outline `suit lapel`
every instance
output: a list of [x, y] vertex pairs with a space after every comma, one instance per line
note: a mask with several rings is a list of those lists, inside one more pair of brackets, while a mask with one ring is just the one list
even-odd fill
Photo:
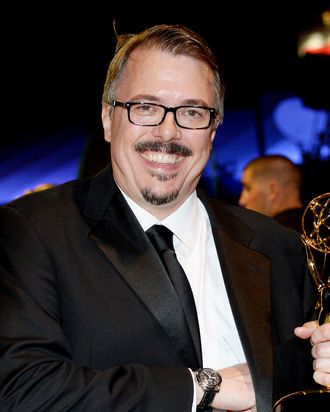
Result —
[[158, 321], [174, 345], [182, 360], [183, 365], [193, 368], [201, 367], [201, 354], [195, 347], [182, 308], [175, 291], [161, 262], [151, 243], [118, 189], [113, 191], [111, 201], [108, 199], [108, 205], [101, 219], [95, 226], [90, 235], [120, 275]]
[[262, 410], [271, 410], [272, 400], [272, 378], [273, 374], [271, 317], [270, 266], [269, 259], [260, 253], [248, 247], [255, 235], [251, 229], [234, 217], [224, 208], [207, 207], [211, 221], [216, 245], [227, 290], [233, 313], [246, 357], [252, 373], [256, 394], [259, 399], [258, 406], [263, 405]]

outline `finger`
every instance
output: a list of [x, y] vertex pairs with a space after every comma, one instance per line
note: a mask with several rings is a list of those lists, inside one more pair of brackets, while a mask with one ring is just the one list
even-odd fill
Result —
[[312, 322], [308, 322], [301, 326], [295, 328], [294, 331], [295, 335], [303, 339], [307, 339], [311, 337], [313, 332], [318, 328], [318, 324], [317, 321], [310, 321]]
[[310, 339], [312, 346], [316, 346], [315, 345], [323, 342], [330, 346], [330, 323], [326, 323], [328, 324], [324, 324], [317, 328], [313, 331], [310, 337]]
[[315, 382], [319, 384], [327, 387], [330, 388], [330, 374], [319, 371], [315, 371], [313, 375]]
[[330, 358], [318, 358], [313, 361], [313, 368], [315, 372], [317, 371], [322, 373], [329, 374], [329, 378], [330, 376]]
[[314, 359], [324, 359], [324, 361], [328, 362], [329, 366], [329, 371], [328, 371], [330, 374], [330, 342], [321, 342], [314, 345], [311, 352]]

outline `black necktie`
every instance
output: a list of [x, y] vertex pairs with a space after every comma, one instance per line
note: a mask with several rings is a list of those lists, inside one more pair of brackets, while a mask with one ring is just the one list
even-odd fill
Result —
[[154, 247], [158, 253], [164, 265], [174, 287], [178, 295], [186, 317], [192, 337], [195, 343], [196, 348], [200, 348], [200, 337], [197, 314], [194, 299], [190, 285], [185, 273], [176, 256], [173, 244], [173, 232], [166, 227], [161, 225], [154, 225], [146, 231], [146, 232]]

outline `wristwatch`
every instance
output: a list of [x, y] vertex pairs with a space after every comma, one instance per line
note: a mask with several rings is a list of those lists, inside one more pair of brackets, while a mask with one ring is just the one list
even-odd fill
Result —
[[203, 390], [204, 394], [200, 402], [197, 407], [197, 411], [211, 411], [213, 410], [210, 406], [215, 396], [220, 390], [222, 379], [221, 375], [216, 371], [212, 369], [208, 368], [199, 369], [195, 371], [195, 375], [196, 381]]

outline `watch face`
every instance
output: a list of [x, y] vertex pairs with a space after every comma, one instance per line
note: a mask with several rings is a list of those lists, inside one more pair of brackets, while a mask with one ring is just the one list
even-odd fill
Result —
[[212, 369], [208, 368], [203, 368], [205, 369], [201, 369], [198, 373], [198, 381], [204, 385], [208, 388], [212, 389], [219, 385], [220, 384], [222, 380], [220, 375], [219, 374], [219, 373]]

